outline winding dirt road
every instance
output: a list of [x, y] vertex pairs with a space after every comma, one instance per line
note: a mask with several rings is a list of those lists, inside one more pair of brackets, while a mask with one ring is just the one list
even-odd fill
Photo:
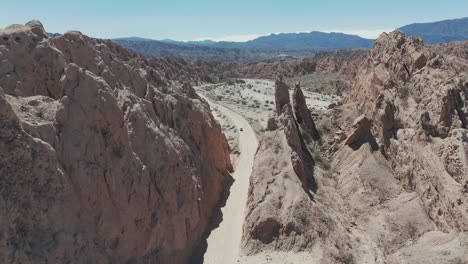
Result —
[[237, 263], [240, 255], [240, 247], [242, 232], [242, 227], [244, 220], [249, 184], [249, 180], [258, 143], [255, 133], [249, 123], [245, 118], [233, 111], [223, 106], [214, 103], [207, 98], [200, 94], [200, 96], [208, 101], [213, 110], [215, 106], [225, 115], [230, 118], [238, 129], [242, 128], [244, 130], [240, 134], [239, 142], [240, 154], [237, 163], [238, 164], [233, 174], [234, 182], [230, 189], [230, 194], [225, 205], [222, 209], [223, 219], [219, 226], [213, 230], [207, 240], [208, 246], [207, 250], [204, 256], [204, 263], [209, 264], [224, 264]]

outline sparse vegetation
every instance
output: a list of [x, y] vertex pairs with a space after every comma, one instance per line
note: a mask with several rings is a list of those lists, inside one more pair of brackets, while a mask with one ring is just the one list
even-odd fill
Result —
[[333, 112], [333, 115], [335, 119], [335, 120], [340, 118], [342, 116], [343, 110], [339, 108], [334, 108], [332, 114]]
[[456, 264], [468, 264], [468, 261], [465, 261], [463, 260], [459, 257], [456, 258], [450, 261], [452, 262], [449, 263]]
[[405, 100], [407, 100], [409, 96], [409, 89], [405, 86], [404, 86], [398, 89], [398, 91], [399, 97]]
[[321, 168], [325, 170], [329, 170], [331, 167], [329, 162], [326, 158], [322, 157], [322, 156], [317, 148], [313, 146], [314, 142], [310, 136], [311, 132], [307, 130], [300, 127], [300, 131], [303, 138], [309, 150], [315, 163]]
[[345, 264], [353, 264], [355, 263], [353, 255], [350, 253], [346, 253], [342, 258], [342, 262]]
[[[331, 167], [329, 161], [325, 158], [321, 156], [321, 154], [315, 151], [311, 151], [312, 157], [313, 159], [319, 167], [325, 170], [329, 170]], [[311, 150], [310, 147], [309, 150]]]
[[409, 238], [413, 239], [417, 238], [418, 232], [418, 230], [416, 224], [412, 222], [407, 222], [404, 228], [404, 231], [408, 234]]

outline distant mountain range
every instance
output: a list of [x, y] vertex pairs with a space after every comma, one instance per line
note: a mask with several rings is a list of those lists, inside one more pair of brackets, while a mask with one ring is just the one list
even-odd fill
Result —
[[[228, 61], [273, 60], [283, 59], [293, 57], [308, 57], [320, 51], [347, 50], [366, 49], [372, 47], [374, 40], [342, 33], [327, 33], [314, 31], [309, 33], [285, 33], [268, 35], [244, 42], [218, 42], [210, 40], [182, 42], [168, 39], [162, 40], [154, 40], [135, 37], [114, 39], [116, 43], [147, 56], [172, 57], [181, 57], [189, 61], [205, 60], [210, 61]], [[411, 36], [421, 36], [426, 43], [431, 44], [468, 40], [468, 18], [447, 20], [431, 23], [425, 23], [413, 24], [401, 27], [400, 30]]]
[[373, 39], [366, 39], [355, 35], [351, 35], [340, 33], [326, 33], [315, 31], [308, 33], [289, 33], [271, 34], [267, 36], [263, 36], [246, 42], [227, 42], [223, 41], [219, 42], [209, 40], [181, 42], [172, 40], [161, 40], [164, 42], [176, 44], [190, 44], [221, 48], [242, 49], [277, 51], [302, 50], [326, 50], [349, 49], [367, 49], [371, 47], [373, 43]]
[[270, 60], [283, 59], [286, 57], [308, 57], [319, 51], [327, 51], [344, 49], [348, 50], [357, 49], [367, 49], [372, 46], [373, 40], [364, 38], [354, 35], [349, 35], [341, 33], [334, 33], [312, 32], [310, 33], [295, 33], [273, 34], [245, 42], [217, 42], [208, 40], [206, 41], [193, 41], [185, 42], [170, 40], [163, 40], [159, 41], [136, 38], [137, 37], [114, 39], [114, 41], [130, 49], [148, 56], [177, 57], [181, 57], [190, 61], [203, 60], [237, 61], [260, 60]]
[[419, 23], [407, 25], [399, 28], [408, 35], [413, 36], [421, 36], [426, 44], [436, 44], [457, 41], [463, 41], [468, 40], [468, 18], [460, 18], [462, 19], [457, 19], [440, 21], [431, 23]]

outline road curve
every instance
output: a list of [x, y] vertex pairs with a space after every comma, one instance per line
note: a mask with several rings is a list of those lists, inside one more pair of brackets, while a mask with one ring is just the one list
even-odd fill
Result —
[[219, 226], [213, 230], [207, 240], [208, 246], [207, 250], [204, 256], [204, 263], [209, 264], [217, 264], [221, 263], [226, 264], [236, 263], [239, 258], [242, 232], [242, 226], [245, 218], [245, 214], [249, 184], [249, 180], [252, 170], [254, 158], [257, 148], [258, 142], [254, 131], [247, 120], [237, 113], [223, 106], [217, 104], [200, 94], [201, 97], [207, 100], [211, 108], [217, 107], [219, 111], [231, 119], [234, 124], [238, 129], [242, 128], [244, 130], [240, 134], [239, 141], [240, 155], [238, 158], [237, 165], [232, 176], [235, 180], [230, 189], [230, 194], [225, 205], [222, 209], [223, 219]]

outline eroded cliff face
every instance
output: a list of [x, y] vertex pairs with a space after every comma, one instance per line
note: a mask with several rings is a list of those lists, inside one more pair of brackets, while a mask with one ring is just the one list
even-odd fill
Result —
[[[379, 37], [365, 62], [357, 70], [354, 88], [344, 100], [344, 104], [318, 113], [314, 119], [321, 140], [304, 145], [304, 131], [297, 132], [298, 123], [288, 111], [288, 105], [284, 103], [280, 116], [269, 120], [265, 134], [261, 138], [252, 173], [246, 222], [244, 226], [243, 245], [246, 254], [299, 251], [308, 253], [320, 263], [458, 263], [468, 258], [467, 210], [468, 206], [468, 148], [466, 124], [468, 63], [459, 48], [451, 48], [450, 52], [444, 53], [445, 48], [424, 46], [420, 39], [406, 37], [399, 30]], [[296, 170], [294, 164], [301, 164], [305, 174], [316, 182], [316, 188], [305, 189], [300, 170]], [[302, 147], [291, 143], [299, 139]]]
[[110, 42], [89, 38], [78, 32], [68, 32], [61, 36], [49, 40], [40, 22], [32, 21], [24, 26], [14, 25], [0, 31], [0, 212], [0, 259], [6, 263], [78, 262], [119, 263], [136, 262], [185, 263], [202, 238], [232, 167], [230, 163], [228, 145], [206, 102], [200, 98], [189, 84], [179, 84], [170, 78], [197, 81], [199, 77], [167, 60], [163, 63], [149, 62]]
[[379, 142], [382, 151], [391, 163], [395, 175], [405, 189], [416, 193], [430, 218], [444, 231], [456, 230], [461, 231], [468, 231], [468, 195], [466, 189], [468, 182], [468, 162], [467, 119], [468, 103], [467, 99], [468, 83], [468, 62], [463, 57], [435, 53], [423, 44], [420, 39], [407, 37], [398, 30], [388, 34], [382, 34], [376, 42], [366, 63], [359, 70], [356, 80], [356, 85], [345, 101], [360, 101], [359, 109], [374, 122], [373, 132]]

